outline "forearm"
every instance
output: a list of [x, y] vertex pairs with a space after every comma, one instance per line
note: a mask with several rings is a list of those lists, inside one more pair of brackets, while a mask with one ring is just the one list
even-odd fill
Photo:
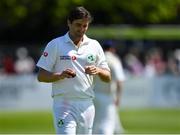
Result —
[[38, 74], [38, 81], [42, 82], [46, 82], [49, 83], [57, 81], [61, 79], [63, 79], [63, 78], [60, 73], [55, 73], [47, 72], [48, 71]]
[[102, 81], [106, 82], [110, 82], [111, 80], [111, 75], [110, 71], [106, 69], [98, 68], [98, 75]]
[[122, 92], [122, 82], [121, 81], [117, 81], [116, 84], [117, 84], [116, 97], [116, 101], [115, 102], [117, 106], [119, 106]]
[[90, 65], [92, 66], [88, 66], [84, 67], [86, 75], [87, 74], [94, 75], [98, 75], [102, 81], [106, 82], [110, 82], [111, 80], [111, 74], [109, 70], [94, 66], [95, 65]]
[[46, 83], [50, 82], [48, 83], [54, 82], [67, 78], [73, 78], [77, 75], [76, 74], [75, 70], [68, 68], [62, 71], [63, 72], [58, 72], [56, 73], [50, 72], [41, 68], [40, 67], [38, 74], [38, 81], [43, 82], [48, 82]]

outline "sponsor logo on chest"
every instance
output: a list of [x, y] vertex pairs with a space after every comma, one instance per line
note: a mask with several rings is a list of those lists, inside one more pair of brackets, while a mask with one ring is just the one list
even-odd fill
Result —
[[74, 61], [79, 59], [80, 58], [82, 60], [83, 58], [85, 62], [86, 61], [88, 63], [94, 63], [96, 60], [96, 56], [92, 54], [87, 54], [89, 55], [86, 55], [82, 57], [80, 57], [78, 58], [76, 55], [68, 56], [70, 55], [64, 55], [60, 56], [60, 60], [70, 60]]
[[66, 56], [68, 55], [64, 56], [66, 55], [62, 56], [60, 56], [60, 60], [71, 60], [71, 56]]

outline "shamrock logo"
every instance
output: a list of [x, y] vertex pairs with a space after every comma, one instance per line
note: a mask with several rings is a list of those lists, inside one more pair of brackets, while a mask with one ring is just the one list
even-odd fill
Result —
[[63, 119], [59, 119], [61, 120], [58, 120], [58, 127], [60, 127], [65, 124], [64, 123]]
[[89, 54], [87, 57], [87, 61], [88, 63], [92, 63], [96, 61], [96, 57], [92, 54]]

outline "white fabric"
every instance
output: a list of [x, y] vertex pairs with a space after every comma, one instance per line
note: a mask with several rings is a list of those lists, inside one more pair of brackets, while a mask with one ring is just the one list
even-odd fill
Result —
[[54, 99], [54, 103], [53, 107], [54, 111], [54, 123], [57, 135], [58, 134], [67, 134], [71, 135], [80, 134], [92, 134], [93, 118], [94, 120], [95, 109], [92, 100], [84, 99], [66, 99], [60, 98], [57, 96], [55, 96]]
[[117, 81], [115, 80], [124, 81], [125, 80], [125, 76], [123, 71], [122, 64], [120, 60], [116, 55], [112, 53], [107, 51], [106, 53], [105, 51], [105, 54], [108, 64], [112, 70], [112, 76], [113, 82], [114, 80]]
[[94, 98], [93, 86], [93, 76], [89, 75], [87, 75], [84, 71], [84, 67], [88, 65], [95, 65], [99, 67], [108, 69], [109, 70], [103, 51], [99, 43], [95, 40], [89, 38], [85, 35], [84, 34], [83, 41], [78, 49], [69, 37], [68, 33], [63, 36], [56, 38], [49, 42], [45, 49], [43, 54], [37, 64], [37, 66], [51, 72], [61, 72], [67, 68], [71, 68], [75, 70], [76, 72], [76, 77], [70, 79], [68, 78], [52, 83], [52, 96], [59, 95], [63, 95], [63, 97], [82, 98]]
[[123, 81], [125, 80], [125, 76], [122, 66], [120, 59], [114, 54], [110, 52], [105, 52], [105, 55], [106, 59], [111, 71], [112, 79], [111, 83], [106, 83], [100, 80], [100, 78], [98, 77], [94, 78], [96, 79], [96, 84], [94, 90], [95, 88], [95, 92], [101, 92], [103, 94], [108, 94], [111, 99], [112, 97], [111, 95], [116, 92], [116, 81]]
[[119, 128], [121, 131], [118, 132], [122, 132], [122, 129], [120, 121], [117, 120], [119, 120], [118, 113], [116, 107], [114, 103], [114, 100], [116, 92], [116, 81], [124, 81], [125, 79], [125, 77], [120, 59], [117, 56], [110, 52], [105, 52], [105, 55], [109, 66], [111, 70], [112, 79], [111, 83], [105, 83], [101, 81], [98, 77], [96, 78], [94, 90], [95, 90], [95, 97], [94, 102], [96, 111], [95, 112], [95, 118], [93, 128], [93, 133], [96, 134], [102, 134], [111, 135], [115, 133], [116, 127], [120, 127]]

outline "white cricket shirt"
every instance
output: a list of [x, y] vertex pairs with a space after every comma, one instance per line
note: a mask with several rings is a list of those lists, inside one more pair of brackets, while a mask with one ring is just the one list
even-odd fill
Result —
[[72, 78], [66, 78], [52, 83], [52, 96], [58, 95], [69, 98], [94, 98], [94, 94], [93, 89], [94, 86], [93, 81], [93, 76], [85, 73], [84, 67], [88, 65], [94, 65], [98, 67], [104, 68], [109, 70], [102, 48], [98, 42], [98, 41], [89, 38], [85, 35], [84, 34], [83, 40], [79, 48], [75, 46], [73, 42], [70, 38], [68, 33], [65, 34], [65, 35], [54, 39], [48, 43], [44, 51], [37, 64], [37, 66], [51, 72], [61, 72], [67, 68], [71, 68], [75, 70], [76, 72], [76, 77]]

